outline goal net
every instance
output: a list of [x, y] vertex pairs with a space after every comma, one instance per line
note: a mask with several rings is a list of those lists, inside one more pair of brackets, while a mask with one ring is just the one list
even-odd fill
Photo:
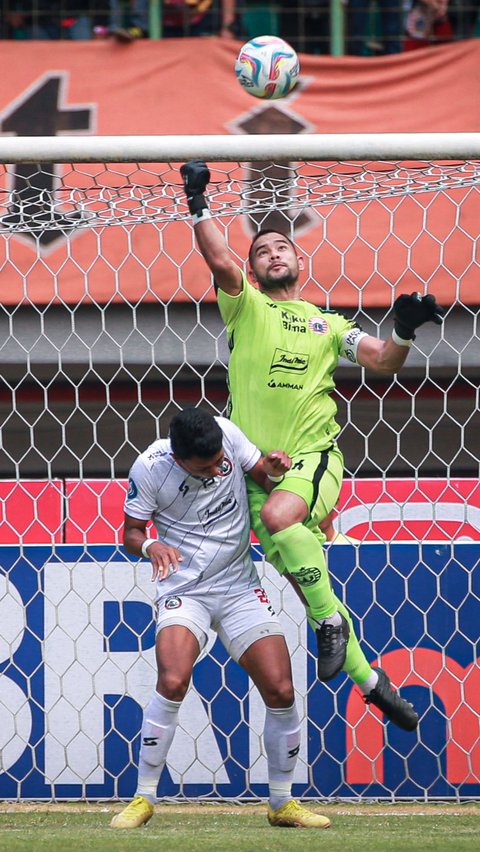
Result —
[[[424, 326], [399, 376], [379, 378], [345, 362], [336, 371], [336, 392], [346, 473], [335, 526], [358, 544], [329, 546], [328, 557], [334, 584], [353, 614], [367, 657], [387, 668], [395, 684], [421, 709], [419, 735], [399, 733], [366, 706], [343, 675], [327, 686], [314, 681], [314, 649], [302, 607], [253, 545], [266, 589], [286, 628], [302, 722], [302, 746], [293, 792], [301, 798], [460, 799], [480, 796], [480, 677], [475, 650], [478, 637], [480, 528], [478, 364], [480, 360], [478, 329], [480, 134], [379, 135], [371, 136], [0, 138], [0, 359], [1, 363], [0, 538], [4, 551], [0, 571], [0, 796], [5, 799], [128, 798], [134, 793], [141, 717], [156, 680], [149, 564], [129, 558], [120, 547], [126, 478], [136, 455], [167, 430], [171, 415], [187, 405], [202, 405], [214, 414], [225, 411], [228, 350], [207, 267], [197, 251], [179, 172], [180, 163], [195, 157], [210, 165], [209, 206], [240, 265], [244, 266], [251, 237], [259, 227], [279, 228], [293, 238], [306, 261], [303, 295], [320, 306], [349, 313], [369, 334], [389, 336], [393, 301], [402, 292], [434, 293], [447, 312], [443, 328]], [[258, 695], [212, 635], [181, 712], [181, 724], [159, 788], [160, 797], [251, 800], [267, 795], [267, 769], [262, 743], [263, 708]]]

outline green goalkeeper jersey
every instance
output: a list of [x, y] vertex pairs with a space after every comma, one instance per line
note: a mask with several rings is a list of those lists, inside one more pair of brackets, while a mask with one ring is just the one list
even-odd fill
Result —
[[229, 371], [230, 417], [265, 454], [278, 448], [293, 456], [307, 452], [319, 452], [331, 445], [340, 428], [335, 419], [337, 407], [331, 395], [335, 386], [333, 374], [341, 355], [355, 362], [356, 345], [363, 334], [355, 322], [338, 313], [323, 310], [304, 300], [275, 301], [249, 284], [244, 275], [242, 293], [233, 297], [220, 290], [217, 295], [220, 312], [226, 325], [230, 352]]

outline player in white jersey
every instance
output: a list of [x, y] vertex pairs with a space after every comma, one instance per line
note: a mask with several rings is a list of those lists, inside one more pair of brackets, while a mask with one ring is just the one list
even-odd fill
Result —
[[[280, 450], [263, 456], [235, 424], [221, 417], [215, 418], [201, 409], [187, 409], [173, 417], [168, 440], [157, 440], [133, 464], [125, 506], [124, 546], [129, 553], [150, 557], [156, 586], [157, 634], [156, 639], [157, 685], [143, 718], [136, 793], [130, 804], [110, 821], [113, 828], [128, 829], [147, 823], [153, 814], [159, 780], [178, 724], [178, 714], [190, 682], [193, 666], [206, 644], [210, 628], [216, 631], [230, 656], [244, 668], [257, 687], [266, 707], [264, 741], [268, 765], [269, 790], [268, 819], [272, 826], [328, 828], [331, 820], [303, 807], [291, 797], [291, 788], [300, 742], [300, 722], [295, 704], [290, 659], [282, 629], [265, 593], [250, 554], [250, 525], [244, 473], [267, 490], [272, 487], [271, 479], [282, 475], [290, 468], [290, 458]], [[146, 525], [152, 519], [159, 538], [147, 538]]]

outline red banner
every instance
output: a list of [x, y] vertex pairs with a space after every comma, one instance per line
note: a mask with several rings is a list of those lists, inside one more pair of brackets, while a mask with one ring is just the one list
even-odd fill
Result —
[[[301, 56], [302, 83], [289, 99], [272, 102], [256, 101], [237, 85], [232, 67], [240, 44], [210, 38], [148, 41], [123, 46], [112, 41], [70, 42], [2, 42], [0, 57], [0, 135], [176, 135], [281, 133], [452, 132], [480, 130], [480, 41], [474, 40], [382, 58]], [[341, 204], [322, 207], [313, 218], [306, 217], [297, 235], [300, 248], [312, 259], [306, 296], [323, 305], [328, 292], [333, 306], [357, 306], [361, 290], [363, 307], [391, 305], [392, 286], [398, 291], [429, 288], [446, 305], [457, 299], [468, 305], [478, 302], [478, 190], [459, 190], [435, 200], [427, 193], [403, 200], [395, 215], [395, 234], [390, 234], [390, 212], [398, 207], [399, 199], [353, 205], [353, 212]], [[101, 235], [101, 258], [97, 258], [98, 236], [85, 228], [75, 229], [75, 238], [67, 243], [59, 214], [56, 233], [38, 242], [34, 233], [9, 234], [0, 226], [0, 282], [4, 304], [17, 304], [25, 299], [38, 303], [93, 301], [214, 299], [210, 276], [199, 254], [191, 254], [191, 235], [186, 223], [175, 223], [164, 230], [152, 225], [140, 225], [132, 235], [123, 227], [107, 227]], [[240, 258], [246, 257], [251, 234], [244, 215], [232, 220], [228, 239]], [[117, 186], [135, 178], [135, 169], [121, 166], [111, 172], [106, 185]], [[87, 166], [79, 184], [105, 181], [97, 167]], [[0, 185], [4, 190], [24, 174], [20, 170]], [[182, 279], [179, 285], [178, 266], [182, 263]]]
[[[367, 479], [347, 480], [343, 483], [334, 526], [344, 534], [361, 542], [411, 542], [432, 541], [464, 543], [480, 541], [480, 482], [475, 478], [445, 479], [424, 478], [416, 481], [411, 479]], [[99, 544], [122, 544], [124, 505], [128, 484], [126, 480], [88, 479], [59, 480], [16, 481], [7, 479], [0, 484], [0, 544], [76, 543]]]
[[478, 479], [466, 478], [448, 480], [440, 478], [424, 478], [416, 481], [409, 479], [373, 479], [347, 480], [343, 483], [340, 500], [337, 507], [339, 514], [335, 524], [344, 534], [362, 542], [410, 542], [435, 541], [480, 542], [480, 484]]

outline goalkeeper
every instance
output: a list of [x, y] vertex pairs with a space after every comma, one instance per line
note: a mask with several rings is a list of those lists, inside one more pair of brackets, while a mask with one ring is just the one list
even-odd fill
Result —
[[340, 356], [379, 373], [396, 373], [405, 361], [417, 329], [427, 321], [441, 324], [443, 312], [432, 295], [401, 295], [394, 303], [394, 328], [388, 340], [380, 340], [363, 332], [357, 324], [338, 313], [325, 311], [302, 299], [298, 279], [304, 263], [290, 239], [276, 230], [259, 230], [251, 244], [248, 257], [251, 279], [256, 286], [252, 286], [231, 255], [224, 238], [210, 217], [205, 191], [210, 178], [208, 166], [200, 161], [191, 161], [180, 168], [198, 245], [213, 275], [217, 290], [219, 310], [226, 325], [230, 349], [229, 378], [231, 420], [265, 453], [280, 445], [292, 459], [292, 466], [268, 495], [247, 477], [252, 527], [268, 559], [282, 573], [287, 572], [305, 599], [308, 619], [316, 634], [318, 650], [317, 668], [319, 680], [329, 681], [344, 669], [360, 687], [367, 703], [375, 703], [390, 720], [405, 730], [415, 730], [419, 718], [413, 707], [395, 692], [385, 671], [370, 666], [356, 639], [349, 613], [332, 590], [323, 550], [325, 538], [318, 526], [337, 503], [343, 475], [343, 458], [335, 440], [340, 429], [335, 419], [337, 408], [332, 396], [335, 385], [332, 377]]

